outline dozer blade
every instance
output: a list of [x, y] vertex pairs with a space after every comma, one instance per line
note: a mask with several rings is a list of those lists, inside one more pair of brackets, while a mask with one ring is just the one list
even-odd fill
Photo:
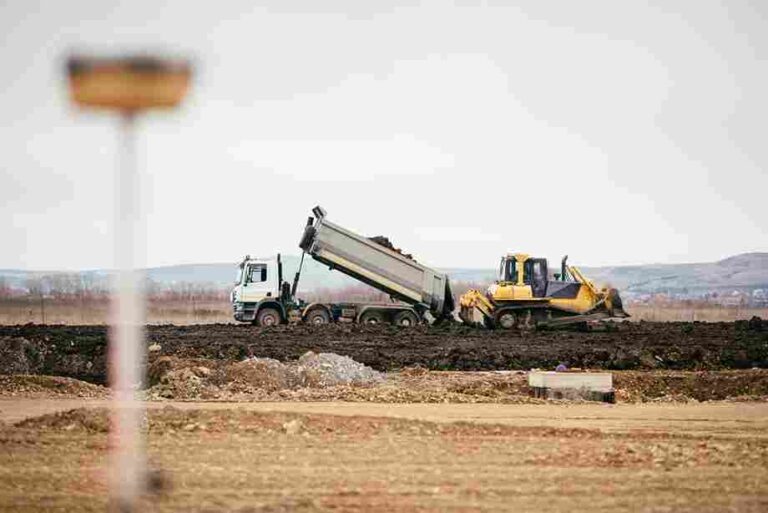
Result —
[[605, 305], [607, 308], [610, 317], [619, 318], [629, 318], [630, 316], [623, 308], [623, 304], [617, 289], [613, 288], [608, 291], [608, 295], [607, 300]]

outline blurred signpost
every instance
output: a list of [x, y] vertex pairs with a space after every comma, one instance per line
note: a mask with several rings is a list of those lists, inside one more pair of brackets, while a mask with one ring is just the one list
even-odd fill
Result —
[[191, 77], [191, 67], [187, 61], [144, 56], [125, 56], [110, 58], [72, 55], [67, 62], [71, 97], [81, 107], [113, 110], [120, 115], [121, 140], [120, 161], [116, 183], [115, 207], [115, 264], [117, 271], [112, 305], [109, 353], [109, 372], [113, 395], [112, 419], [111, 504], [117, 511], [135, 511], [139, 509], [137, 501], [145, 487], [147, 476], [141, 427], [144, 416], [143, 406], [136, 398], [137, 387], [143, 382], [142, 371], [146, 349], [143, 340], [144, 312], [143, 282], [136, 268], [144, 263], [142, 255], [145, 245], [143, 214], [140, 208], [139, 188], [140, 182], [136, 159], [136, 116], [146, 109], [176, 107], [185, 96]]

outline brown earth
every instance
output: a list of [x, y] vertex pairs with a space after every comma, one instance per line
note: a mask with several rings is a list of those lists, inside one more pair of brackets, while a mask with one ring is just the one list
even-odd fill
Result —
[[[765, 412], [747, 418], [732, 408], [722, 411], [701, 405], [649, 409], [642, 406], [605, 407], [620, 414], [611, 419], [612, 430], [577, 427], [584, 415], [579, 407], [562, 426], [497, 424], [477, 422], [437, 422], [356, 414], [334, 415], [277, 411], [251, 411], [210, 406], [153, 408], [148, 413], [148, 445], [153, 491], [145, 497], [141, 511], [267, 512], [284, 511], [619, 511], [764, 511], [768, 506], [768, 439], [764, 436]], [[104, 409], [77, 409], [27, 419], [0, 426], [0, 511], [103, 511], [107, 505], [108, 418]], [[532, 407], [546, 418], [556, 418], [569, 411], [558, 405], [488, 405], [504, 409], [506, 419], [524, 419]], [[690, 422], [671, 422], [681, 407], [696, 422], [697, 430], [690, 430]], [[651, 432], [634, 428], [642, 418], [656, 426]], [[434, 405], [432, 414], [451, 405]]]
[[[461, 371], [431, 371], [421, 368], [413, 368], [387, 374], [371, 383], [328, 384], [311, 376], [309, 381], [298, 382], [287, 378], [283, 367], [268, 368], [248, 362], [232, 362], [195, 359], [160, 358], [150, 368], [150, 388], [143, 394], [148, 400], [260, 401], [337, 401], [379, 403], [451, 403], [542, 404], [552, 402], [531, 397], [525, 372]], [[716, 401], [768, 401], [768, 369], [717, 371], [614, 371], [613, 375], [617, 403]], [[28, 375], [0, 376], [0, 398], [108, 398], [110, 389], [69, 378]]]
[[[560, 363], [573, 367], [616, 370], [649, 369], [686, 370], [768, 368], [768, 321], [755, 320], [730, 323], [622, 323], [608, 326], [606, 330], [589, 332], [563, 331], [514, 332], [485, 330], [458, 325], [406, 328], [347, 325], [316, 326], [296, 325], [261, 328], [245, 325], [147, 326], [147, 344], [157, 350], [150, 352], [150, 362], [161, 356], [231, 360], [241, 360], [251, 356], [267, 357], [282, 361], [295, 360], [308, 351], [333, 353], [348, 356], [377, 370], [388, 370], [419, 366], [435, 370], [498, 370], [544, 368], [552, 369]], [[0, 373], [46, 374], [72, 377], [98, 383], [105, 382], [106, 343], [107, 331], [105, 326], [65, 326], [25, 325], [21, 326], [0, 326]]]
[[[227, 361], [162, 357], [156, 360], [149, 368], [149, 387], [147, 397], [151, 399], [249, 401], [339, 401], [393, 403], [543, 403], [547, 401], [531, 398], [526, 373], [521, 371], [432, 371], [419, 367], [384, 374], [385, 378], [366, 383], [328, 385], [315, 381], [297, 381], [292, 372], [279, 365], [266, 366], [250, 361], [232, 363]], [[616, 371], [612, 372], [617, 402], [740, 400], [745, 401], [766, 400], [768, 396], [768, 369], [716, 371]]]
[[[404, 330], [335, 325], [326, 329], [296, 326], [264, 330], [247, 326], [149, 327], [149, 398], [240, 402], [148, 402], [148, 445], [152, 491], [144, 497], [141, 511], [260, 512], [291, 511], [652, 511], [765, 511], [768, 507], [768, 369], [727, 369], [766, 365], [766, 325], [754, 322], [735, 324], [620, 325], [616, 331], [585, 333], [498, 333], [456, 327]], [[0, 376], [0, 511], [102, 511], [107, 507], [108, 419], [105, 409], [108, 389], [72, 379], [35, 375], [61, 372], [95, 381], [104, 380], [105, 327], [0, 326], [0, 372], [26, 375]], [[570, 366], [588, 361], [604, 367], [646, 369], [613, 371], [619, 405], [529, 399], [525, 373], [514, 371], [435, 371], [441, 368], [508, 369], [523, 361], [547, 367], [565, 355]], [[381, 380], [372, 372], [369, 380], [342, 384], [285, 364], [309, 350], [339, 352], [389, 372]], [[251, 355], [276, 358], [241, 361]]]
[[108, 388], [71, 378], [52, 376], [30, 375], [0, 375], [0, 397], [32, 397], [49, 398], [53, 397], [72, 398], [107, 398], [110, 394]]

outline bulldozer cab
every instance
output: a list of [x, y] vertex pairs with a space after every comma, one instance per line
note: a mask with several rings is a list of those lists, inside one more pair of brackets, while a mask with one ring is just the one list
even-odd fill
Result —
[[532, 297], [543, 297], [546, 295], [548, 278], [548, 269], [547, 260], [543, 258], [532, 258], [524, 254], [517, 254], [513, 255], [507, 255], [502, 258], [500, 273], [500, 281], [519, 286], [530, 286]]

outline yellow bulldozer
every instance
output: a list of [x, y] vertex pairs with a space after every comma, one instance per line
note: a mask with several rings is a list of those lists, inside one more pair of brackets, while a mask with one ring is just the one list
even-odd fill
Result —
[[560, 272], [550, 276], [546, 258], [533, 258], [525, 253], [506, 254], [501, 260], [498, 280], [489, 286], [485, 294], [477, 290], [470, 290], [460, 297], [460, 317], [465, 323], [484, 325], [489, 328], [506, 329], [531, 329], [537, 327], [552, 327], [573, 324], [583, 324], [604, 319], [630, 317], [623, 309], [618, 291], [614, 288], [598, 288], [575, 267], [567, 265], [567, 255], [562, 259]]

